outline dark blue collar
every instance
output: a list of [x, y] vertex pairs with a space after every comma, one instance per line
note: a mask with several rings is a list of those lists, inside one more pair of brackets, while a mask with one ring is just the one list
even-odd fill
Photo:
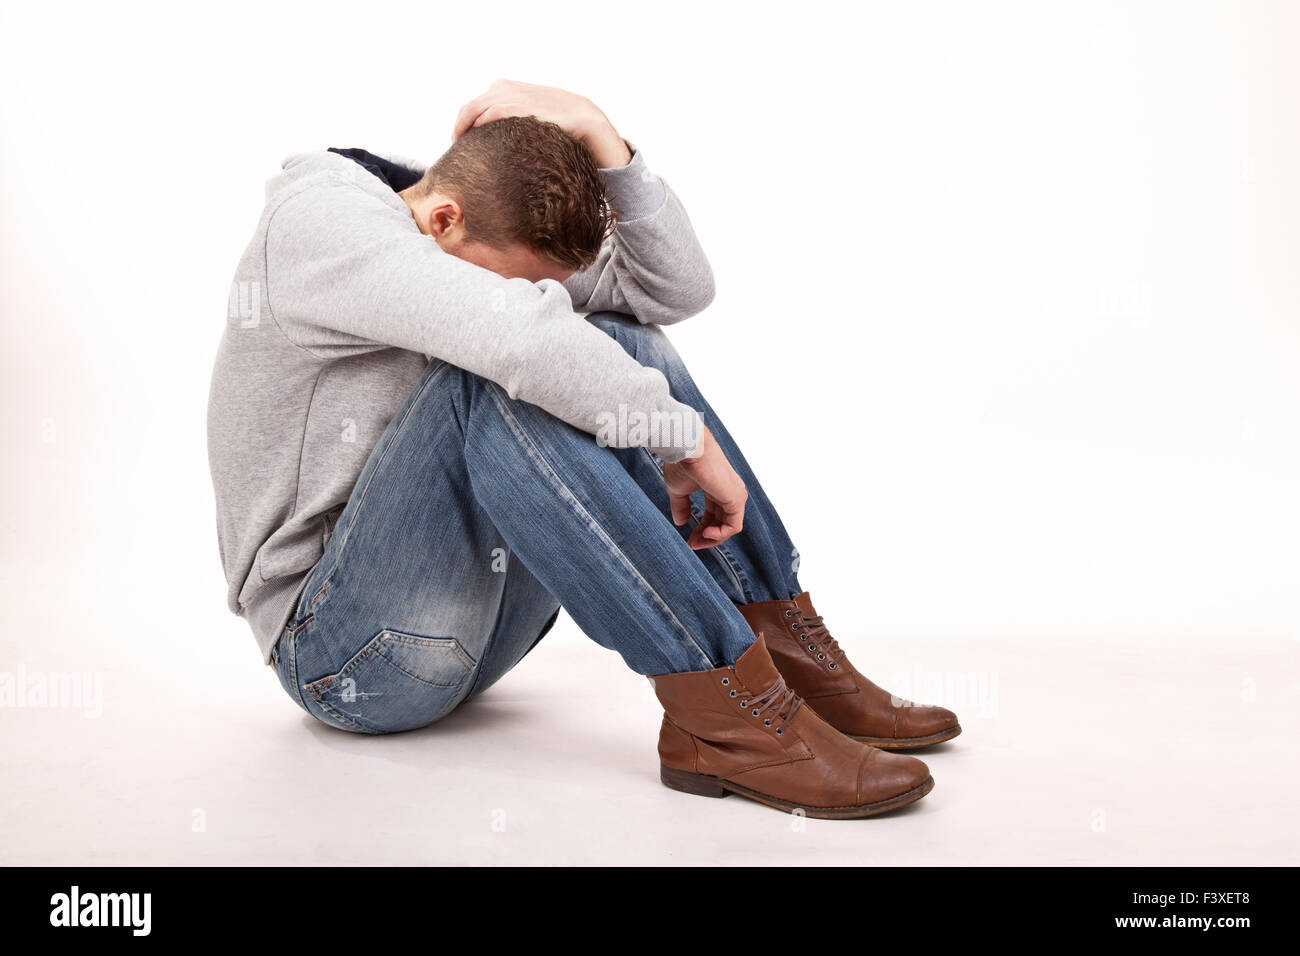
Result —
[[353, 160], [377, 177], [397, 193], [417, 183], [423, 175], [420, 173], [359, 148], [351, 148], [345, 149], [332, 148], [328, 150]]

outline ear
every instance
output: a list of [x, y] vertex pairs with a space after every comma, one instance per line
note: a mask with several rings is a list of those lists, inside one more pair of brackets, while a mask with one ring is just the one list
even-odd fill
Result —
[[439, 199], [428, 209], [426, 225], [430, 236], [439, 240], [447, 238], [458, 227], [463, 227], [464, 219], [462, 211], [459, 205], [454, 199], [444, 197]]

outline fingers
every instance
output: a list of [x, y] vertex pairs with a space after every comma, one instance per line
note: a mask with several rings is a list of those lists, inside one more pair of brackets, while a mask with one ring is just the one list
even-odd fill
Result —
[[454, 124], [452, 136], [454, 140], [471, 128], [513, 115], [527, 115], [518, 105], [511, 107], [506, 105], [506, 101], [513, 95], [523, 90], [526, 85], [503, 79], [495, 79], [486, 91], [468, 102], [459, 110]]
[[491, 92], [485, 92], [462, 106], [457, 115], [453, 129], [453, 139], [459, 138], [462, 134], [475, 125], [479, 117], [490, 104]]
[[700, 524], [692, 533], [688, 541], [689, 547], [694, 550], [704, 550], [716, 546], [726, 540], [718, 526]]
[[736, 508], [728, 508], [717, 530], [719, 531], [718, 543], [728, 539], [741, 531], [743, 527], [744, 515], [744, 506], [743, 502]]
[[691, 510], [689, 494], [681, 494], [669, 490], [669, 496], [671, 512], [674, 523], [679, 526], [685, 523], [690, 518]]
[[699, 550], [715, 546], [724, 542], [743, 529], [744, 509], [744, 502], [747, 496], [742, 495], [740, 502], [723, 505], [711, 499], [706, 499], [706, 508], [699, 521], [688, 540], [688, 544], [692, 549]]
[[514, 104], [495, 102], [486, 107], [474, 120], [473, 126], [480, 126], [513, 116], [529, 115], [527, 109]]
[[664, 479], [674, 523], [680, 527], [690, 518], [690, 495], [697, 490], [704, 491], [705, 507], [697, 525], [687, 539], [688, 546], [696, 550], [712, 547], [722, 543], [742, 530], [748, 494], [743, 481], [727, 461], [719, 446], [710, 440], [706, 430], [699, 457], [665, 465]]
[[688, 546], [695, 550], [705, 549], [719, 543], [717, 522], [713, 503], [706, 498], [706, 508], [699, 521], [687, 540]]
[[515, 103], [492, 100], [462, 107], [462, 115], [458, 117], [456, 126], [453, 132], [453, 138], [457, 138], [469, 129], [510, 117], [532, 115], [527, 106]]

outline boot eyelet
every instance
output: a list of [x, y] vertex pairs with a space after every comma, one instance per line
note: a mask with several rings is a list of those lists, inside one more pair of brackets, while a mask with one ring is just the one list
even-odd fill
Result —
[[743, 709], [744, 708], [748, 706], [748, 701], [746, 700], [742, 700], [740, 701], [740, 705]]
[[757, 709], [753, 709], [755, 710], [751, 710], [751, 715], [755, 717], [758, 717], [760, 713]]
[[773, 722], [769, 719], [765, 719], [764, 722], [764, 726], [766, 727], [770, 727], [772, 723]]
[[784, 729], [785, 728], [778, 728], [776, 732], [777, 735], [779, 736], [783, 735]]
[[790, 626], [792, 630], [797, 630], [798, 626], [797, 622], [792, 622]]
[[817, 650], [817, 645], [811, 643], [808, 647], [809, 652], [813, 652]]
[[833, 670], [837, 668], [837, 664], [833, 662], [829, 664], [829, 669]]
[[784, 612], [786, 617], [788, 618], [792, 616], [794, 612], [791, 610], [787, 610]]
[[825, 660], [825, 654], [823, 654], [819, 653], [817, 656], [818, 660]]
[[723, 686], [728, 686], [730, 683], [729, 678], [725, 677], [723, 678], [722, 678], [721, 682]]
[[738, 692], [736, 690], [732, 689], [729, 693], [729, 694], [732, 698], [736, 697]]

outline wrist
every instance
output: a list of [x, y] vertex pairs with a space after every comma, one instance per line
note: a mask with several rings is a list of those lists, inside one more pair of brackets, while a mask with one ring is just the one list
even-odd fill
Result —
[[603, 115], [599, 114], [578, 137], [589, 150], [598, 168], [608, 169], [626, 166], [632, 160], [632, 153], [626, 142]]
[[704, 456], [709, 446], [714, 440], [706, 425], [701, 424], [699, 438], [694, 449], [685, 456], [682, 460], [683, 463], [692, 464], [701, 460]]

